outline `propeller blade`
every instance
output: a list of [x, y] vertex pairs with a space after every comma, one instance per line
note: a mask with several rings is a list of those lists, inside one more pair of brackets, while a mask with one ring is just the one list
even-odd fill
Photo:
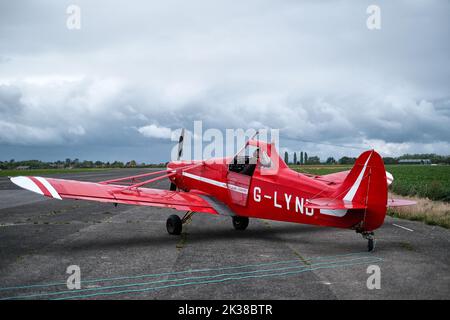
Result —
[[183, 153], [183, 143], [184, 139], [185, 129], [183, 128], [181, 132], [181, 134], [179, 138], [178, 147], [178, 151], [177, 158], [178, 162], [181, 158]]

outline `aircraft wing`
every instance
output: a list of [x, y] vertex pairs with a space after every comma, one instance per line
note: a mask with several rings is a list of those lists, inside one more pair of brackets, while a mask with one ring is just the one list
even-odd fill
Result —
[[21, 176], [11, 178], [12, 182], [22, 188], [51, 198], [60, 199], [77, 199], [84, 200], [145, 206], [153, 206], [169, 208], [184, 211], [190, 211], [217, 214], [216, 210], [205, 200], [198, 195], [189, 193], [149, 188], [129, 188], [129, 186], [106, 184], [60, 179], [37, 177], [30, 177]]

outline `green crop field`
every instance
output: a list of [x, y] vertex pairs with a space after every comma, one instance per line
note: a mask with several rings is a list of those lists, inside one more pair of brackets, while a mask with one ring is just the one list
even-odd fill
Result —
[[[434, 166], [424, 165], [387, 165], [385, 169], [394, 175], [394, 182], [391, 187], [391, 191], [397, 194], [407, 196], [417, 196], [434, 200], [440, 200], [450, 202], [450, 166], [446, 165], [438, 165]], [[352, 166], [342, 165], [305, 165], [301, 166], [290, 166], [296, 171], [320, 175], [332, 173], [350, 169]]]
[[392, 185], [392, 192], [402, 195], [415, 195], [433, 200], [440, 200], [450, 202], [450, 166], [446, 165], [429, 166], [417, 165], [393, 165], [387, 166], [387, 170], [393, 174], [394, 178], [394, 182]]

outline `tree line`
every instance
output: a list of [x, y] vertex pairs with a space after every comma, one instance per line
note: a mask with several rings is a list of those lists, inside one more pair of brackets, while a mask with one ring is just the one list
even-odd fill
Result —
[[26, 169], [55, 169], [78, 168], [115, 168], [156, 167], [164, 167], [167, 163], [160, 163], [156, 164], [150, 163], [149, 164], [143, 163], [138, 163], [134, 160], [128, 161], [129, 162], [113, 161], [115, 162], [94, 161], [74, 159], [68, 158], [64, 160], [60, 160], [52, 162], [47, 162], [38, 160], [34, 160], [16, 161], [12, 159], [8, 161], [0, 161], [0, 169], [5, 170], [11, 170], [16, 169], [22, 167]]
[[[335, 164], [350, 165], [354, 164], [357, 158], [353, 157], [344, 156], [337, 160], [333, 157], [328, 157], [323, 163], [318, 156], [308, 156], [307, 152], [296, 152], [289, 154], [286, 150], [284, 154], [284, 159], [285, 163], [290, 164], [302, 165], [307, 164]], [[404, 160], [409, 159], [413, 160], [424, 159], [429, 159], [432, 164], [450, 164], [450, 155], [445, 156], [434, 154], [405, 154], [398, 157], [383, 157], [384, 164], [398, 164], [400, 160]]]

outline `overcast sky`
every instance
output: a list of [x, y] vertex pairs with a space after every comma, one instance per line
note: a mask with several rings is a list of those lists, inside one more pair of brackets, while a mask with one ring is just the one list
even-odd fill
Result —
[[[194, 120], [203, 120], [205, 128], [279, 128], [281, 150], [305, 150], [311, 155], [327, 156], [358, 155], [362, 150], [336, 147], [329, 144], [374, 147], [384, 156], [428, 152], [450, 155], [450, 2], [445, 0], [353, 1], [246, 0], [238, 2], [216, 0], [122, 1], [54, 1], [50, 0], [32, 1], [17, 0], [0, 2], [0, 160], [21, 159], [57, 160], [67, 158], [155, 162], [167, 161], [173, 144], [166, 133], [183, 126], [192, 129]], [[81, 7], [81, 30], [69, 30], [66, 26], [67, 8], [71, 3]], [[381, 30], [368, 30], [366, 9], [371, 3], [381, 7]], [[318, 142], [326, 144], [307, 143], [303, 140]]]

